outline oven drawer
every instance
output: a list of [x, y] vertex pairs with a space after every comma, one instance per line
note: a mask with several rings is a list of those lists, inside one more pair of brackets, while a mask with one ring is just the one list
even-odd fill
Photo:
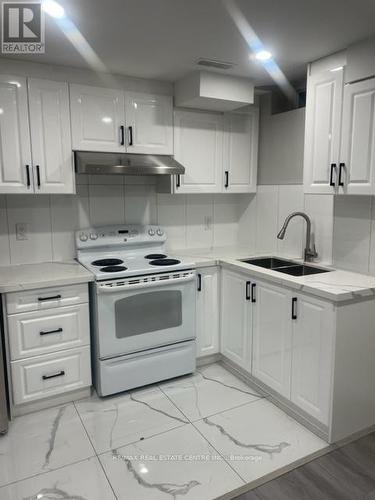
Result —
[[6, 293], [6, 308], [8, 314], [20, 313], [38, 310], [42, 310], [54, 308], [88, 302], [88, 284], [79, 284], [67, 286], [46, 288], [19, 292]]
[[15, 360], [48, 353], [70, 348], [81, 347], [90, 343], [89, 324], [89, 313], [88, 304], [78, 304], [80, 305], [50, 309], [43, 311], [36, 311], [11, 315], [8, 318], [8, 326], [11, 360]]
[[77, 349], [71, 349], [57, 353], [11, 362], [12, 383], [14, 404], [20, 404], [52, 396], [91, 386], [90, 346]]

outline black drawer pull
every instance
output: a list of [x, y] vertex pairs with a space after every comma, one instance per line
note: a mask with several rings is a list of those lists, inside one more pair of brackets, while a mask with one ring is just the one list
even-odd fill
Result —
[[56, 296], [44, 297], [38, 297], [38, 301], [42, 302], [44, 301], [48, 301], [57, 300], [62, 298], [61, 295], [54, 295]]
[[176, 188], [180, 188], [181, 184], [181, 179], [180, 174], [177, 174], [176, 179]]
[[255, 296], [256, 283], [252, 283], [251, 288], [251, 301], [252, 303], [256, 303], [256, 294]]
[[334, 180], [333, 179], [334, 172], [336, 172], [336, 167], [337, 167], [336, 163], [332, 163], [331, 165], [330, 176], [330, 186], [335, 187], [336, 185]]
[[43, 375], [42, 378], [44, 380], [46, 380], [62, 376], [64, 376], [66, 371], [62, 370], [61, 371], [54, 374], [48, 375]]
[[296, 320], [297, 318], [297, 313], [296, 309], [297, 301], [297, 297], [293, 297], [295, 298], [292, 298], [292, 320]]
[[26, 170], [27, 184], [27, 188], [30, 188], [31, 184], [30, 177], [30, 166], [28, 165], [26, 165]]
[[229, 171], [225, 171], [225, 188], [228, 188], [229, 186]]
[[59, 333], [63, 332], [63, 328], [58, 328], [58, 329], [47, 331], [41, 331], [39, 332], [41, 336], [46, 335], [52, 334]]
[[39, 165], [36, 165], [37, 182], [37, 186], [39, 190], [41, 186], [40, 172], [40, 168]]
[[198, 280], [197, 291], [200, 292], [202, 291], [202, 275], [200, 274], [198, 274], [197, 277]]
[[338, 184], [340, 187], [344, 187], [344, 182], [342, 180], [342, 172], [345, 168], [345, 163], [340, 163], [339, 166], [339, 179]]
[[120, 145], [124, 145], [125, 143], [124, 131], [124, 127], [122, 124], [120, 127]]
[[246, 283], [246, 300], [249, 301], [251, 297], [250, 296], [250, 287], [251, 283], [252, 282], [248, 281]]
[[133, 146], [133, 127], [131, 126], [128, 127], [129, 133], [129, 146]]

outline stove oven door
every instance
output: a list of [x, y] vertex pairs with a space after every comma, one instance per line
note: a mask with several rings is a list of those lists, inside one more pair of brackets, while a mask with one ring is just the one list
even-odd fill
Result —
[[97, 291], [96, 343], [100, 360], [120, 355], [176, 343], [195, 338], [196, 334], [195, 325], [196, 281], [194, 271], [184, 271], [175, 273], [152, 276], [140, 279], [126, 280], [121, 284], [114, 282], [98, 283], [96, 287]]

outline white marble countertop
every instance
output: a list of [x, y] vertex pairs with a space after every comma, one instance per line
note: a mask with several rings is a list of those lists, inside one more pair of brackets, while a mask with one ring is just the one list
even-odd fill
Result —
[[47, 287], [68, 285], [93, 281], [95, 276], [77, 262], [73, 261], [65, 261], [63, 262], [51, 262], [28, 264], [5, 266], [0, 266], [0, 293], [3, 293]]
[[[310, 264], [329, 269], [333, 269], [332, 271], [325, 273], [297, 277], [266, 269], [241, 262], [237, 259], [250, 258], [261, 255], [243, 247], [221, 247], [223, 248], [183, 250], [179, 255], [185, 255], [192, 258], [196, 262], [197, 268], [219, 265], [225, 268], [246, 273], [257, 278], [262, 279], [282, 285], [292, 289], [307, 293], [336, 302], [339, 302], [361, 298], [371, 297], [375, 297], [375, 276], [361, 274], [338, 269], [316, 263]], [[288, 259], [284, 256], [278, 256], [283, 259]], [[268, 256], [264, 252], [261, 256]], [[298, 259], [291, 258], [298, 263]]]

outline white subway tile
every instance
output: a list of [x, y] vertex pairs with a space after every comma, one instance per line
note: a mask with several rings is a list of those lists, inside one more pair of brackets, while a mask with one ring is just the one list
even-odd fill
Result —
[[[277, 253], [279, 255], [291, 258], [299, 258], [303, 255], [305, 222], [299, 217], [291, 220], [286, 233], [284, 240], [277, 240]], [[304, 200], [303, 185], [279, 185], [278, 229], [279, 230], [281, 228], [287, 216], [296, 211], [304, 211]]]
[[332, 264], [333, 252], [333, 213], [334, 197], [329, 195], [305, 194], [305, 211], [310, 217], [312, 221], [313, 242], [315, 242], [318, 254], [317, 262], [321, 262], [323, 264]]
[[256, 194], [238, 194], [239, 224], [239, 232], [238, 241], [240, 246], [248, 248], [251, 253], [256, 252], [256, 238], [257, 216], [257, 201]]
[[213, 220], [214, 236], [213, 245], [216, 247], [232, 245], [237, 245], [239, 238], [239, 194], [214, 194], [214, 209]]
[[7, 213], [6, 204], [6, 199], [5, 195], [1, 195], [0, 198], [0, 266], [10, 265], [10, 253], [8, 227]]
[[186, 196], [182, 194], [175, 195], [171, 194], [157, 194], [158, 224], [165, 228], [167, 236], [167, 243], [169, 250], [186, 248]]
[[279, 193], [278, 186], [258, 186], [256, 206], [257, 213], [256, 234], [256, 251], [260, 253], [275, 254], [277, 253], [278, 216]]
[[140, 185], [133, 185], [131, 186], [125, 186], [125, 220], [127, 224], [157, 224], [156, 194], [154, 186]]
[[125, 213], [124, 200], [124, 189], [123, 185], [89, 185], [89, 199], [90, 221], [92, 226], [98, 226], [110, 224], [121, 224], [125, 222], [124, 211]]
[[77, 225], [76, 229], [81, 229], [86, 228], [91, 226], [90, 218], [89, 195], [89, 190], [88, 186], [77, 186], [77, 195], [76, 199], [77, 211]]
[[53, 261], [69, 260], [75, 258], [75, 243], [74, 236], [75, 232], [78, 228], [78, 205], [79, 201], [76, 196], [66, 195], [55, 195], [51, 197], [51, 212]]
[[[30, 263], [52, 261], [52, 246], [51, 225], [50, 202], [50, 197], [45, 195], [7, 195], [8, 217], [10, 237], [10, 248], [11, 264], [15, 264]], [[16, 223], [22, 223], [27, 224], [28, 233], [27, 240], [17, 240], [16, 235]]]
[[186, 239], [187, 247], [204, 248], [211, 248], [213, 244], [213, 195], [192, 194], [186, 196]]

